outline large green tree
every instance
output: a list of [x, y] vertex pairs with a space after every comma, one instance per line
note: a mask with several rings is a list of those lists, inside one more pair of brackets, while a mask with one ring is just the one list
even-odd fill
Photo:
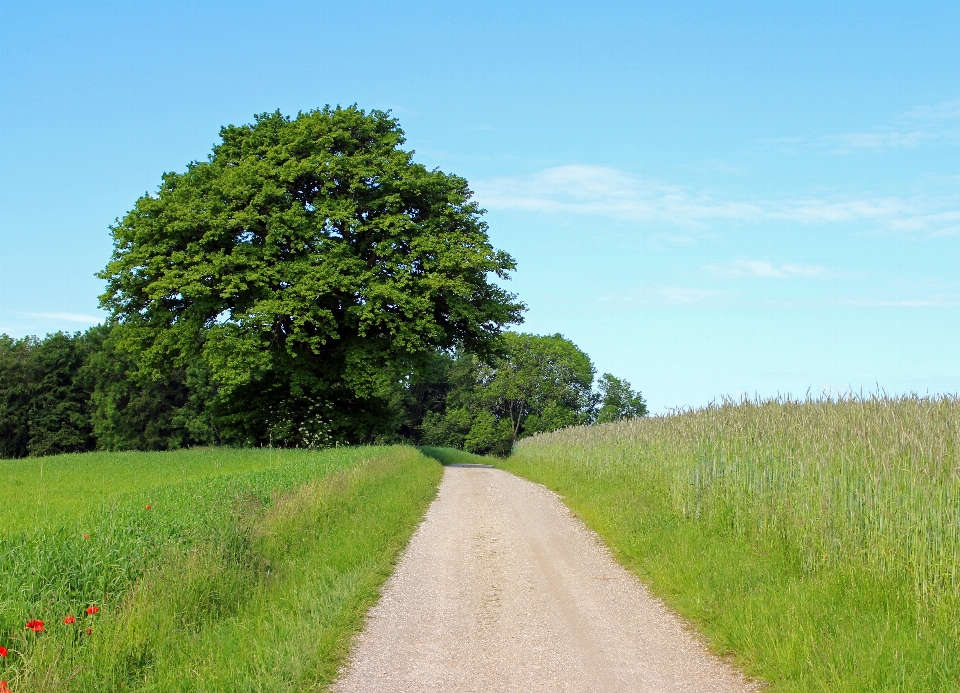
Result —
[[224, 441], [257, 443], [271, 435], [288, 444], [371, 439], [374, 433], [396, 429], [396, 404], [401, 382], [439, 350], [456, 348], [488, 355], [504, 325], [520, 322], [521, 303], [491, 280], [507, 278], [515, 266], [512, 257], [491, 247], [481, 213], [464, 179], [414, 163], [397, 121], [384, 112], [329, 107], [288, 118], [278, 113], [258, 115], [252, 125], [224, 127], [208, 161], [191, 163], [184, 173], [165, 173], [157, 195], [145, 194], [112, 229], [115, 253], [100, 276], [108, 282], [101, 301], [119, 330], [117, 347], [136, 355], [141, 373], [160, 379], [172, 371], [205, 373], [212, 397], [207, 405]]

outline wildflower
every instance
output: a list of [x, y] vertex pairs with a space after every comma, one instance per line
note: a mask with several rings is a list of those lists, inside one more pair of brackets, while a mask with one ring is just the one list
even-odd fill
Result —
[[0, 680], [0, 693], [10, 693], [10, 689], [8, 688], [7, 683], [5, 680]]
[[36, 633], [38, 633], [44, 630], [44, 622], [40, 620], [31, 620], [25, 625], [26, 629], [29, 629]]
[[2, 658], [8, 656], [8, 651], [5, 647], [1, 646], [0, 647], [0, 658]]
[[95, 614], [100, 610], [98, 606], [94, 605], [92, 605], [86, 609], [86, 614], [91, 615]]
[[73, 615], [69, 615], [63, 619], [64, 624], [65, 624], [69, 625], [74, 623], [76, 619]]
[[[87, 636], [92, 635], [92, 628], [89, 628], [89, 626], [86, 630]], [[0, 693], [2, 693], [1, 691]]]
[[90, 538], [90, 534], [88, 533], [83, 534], [83, 540], [87, 540]]
[[146, 507], [147, 510], [149, 510], [153, 507], [151, 505], [147, 504]]

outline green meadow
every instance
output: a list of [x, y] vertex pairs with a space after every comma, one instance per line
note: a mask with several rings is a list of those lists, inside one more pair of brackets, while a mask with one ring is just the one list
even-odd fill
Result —
[[[0, 644], [10, 652], [0, 660], [0, 676], [13, 691], [271, 691], [320, 689], [333, 680], [353, 635], [435, 493], [441, 476], [441, 465], [410, 447], [340, 448], [326, 451], [211, 449], [150, 453], [94, 453], [0, 462], [0, 507], [4, 508], [0, 535]], [[26, 623], [40, 620], [44, 623], [41, 633], [25, 628]]]
[[[712, 647], [777, 692], [960, 691], [960, 403], [955, 398], [904, 398], [731, 403], [666, 416], [566, 429], [520, 440], [510, 458], [497, 460], [442, 448], [360, 447], [316, 451], [213, 448], [151, 453], [95, 453], [0, 461], [0, 645], [10, 651], [0, 662], [0, 678], [18, 691], [243, 691], [322, 690], [332, 681], [363, 618], [436, 491], [443, 464], [489, 462], [552, 488], [609, 545], [617, 558], [698, 629]], [[24, 627], [35, 619], [45, 623], [40, 633]]]
[[619, 560], [698, 627], [715, 651], [728, 656], [775, 691], [796, 693], [890, 691], [942, 693], [960, 688], [960, 400], [907, 397], [798, 402], [782, 401], [728, 403], [669, 416], [568, 429], [523, 439], [499, 466], [557, 490], [573, 510], [607, 542]]

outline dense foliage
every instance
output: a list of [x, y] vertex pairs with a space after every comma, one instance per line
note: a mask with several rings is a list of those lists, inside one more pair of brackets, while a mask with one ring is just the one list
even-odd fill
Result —
[[211, 385], [208, 407], [217, 424], [213, 435], [255, 445], [276, 438], [293, 445], [317, 444], [327, 440], [359, 441], [395, 429], [391, 414], [397, 383], [436, 350], [457, 348], [488, 354], [504, 325], [519, 322], [522, 305], [489, 278], [506, 279], [515, 266], [512, 257], [491, 247], [483, 220], [464, 179], [413, 163], [397, 121], [384, 112], [337, 107], [303, 113], [292, 119], [277, 113], [260, 115], [252, 125], [224, 127], [208, 161], [192, 163], [184, 174], [166, 173], [157, 195], [143, 195], [129, 213], [112, 228], [115, 254], [100, 276], [108, 283], [101, 302], [117, 326], [116, 348], [135, 355], [139, 373], [164, 381], [172, 370], [188, 381], [192, 371]]
[[[94, 450], [168, 450], [200, 445], [243, 445], [245, 441], [221, 427], [222, 418], [209, 374], [200, 367], [170, 368], [158, 378], [141, 373], [134, 357], [117, 347], [118, 330], [99, 325], [82, 334], [55, 333], [42, 340], [31, 337], [18, 340], [0, 334], [0, 456], [8, 458]], [[642, 416], [647, 412], [643, 398], [625, 381], [604, 373], [594, 391], [594, 369], [589, 357], [561, 335], [541, 336], [507, 332], [502, 337], [497, 355], [481, 358], [472, 352], [433, 351], [410, 373], [397, 379], [383, 417], [390, 427], [379, 426], [367, 439], [372, 442], [405, 442], [461, 448], [476, 453], [507, 454], [517, 439], [567, 426]], [[306, 441], [278, 436], [271, 441], [277, 447], [327, 447], [331, 440]]]
[[451, 364], [451, 389], [441, 409], [427, 414], [422, 425], [423, 441], [431, 445], [461, 447], [470, 452], [507, 454], [517, 439], [531, 434], [591, 422], [596, 397], [592, 393], [594, 369], [589, 357], [561, 335], [545, 336], [509, 333], [504, 336], [502, 353], [487, 362], [465, 353]]
[[602, 376], [597, 384], [600, 401], [600, 408], [597, 413], [596, 423], [606, 423], [635, 418], [643, 417], [648, 414], [648, 409], [645, 401], [641, 394], [632, 390], [629, 382], [607, 373]]
[[91, 450], [164, 450], [200, 445], [301, 447], [404, 441], [464, 447], [472, 452], [506, 454], [518, 438], [571, 425], [646, 414], [645, 404], [624, 382], [605, 374], [599, 394], [592, 391], [594, 370], [588, 357], [564, 337], [523, 335], [502, 330], [521, 321], [522, 304], [495, 281], [509, 279], [514, 259], [491, 246], [482, 214], [464, 179], [414, 163], [397, 121], [384, 112], [329, 107], [288, 118], [278, 113], [258, 115], [252, 125], [224, 127], [208, 161], [190, 163], [184, 173], [165, 173], [157, 194], [146, 194], [111, 228], [115, 252], [100, 276], [107, 284], [100, 304], [111, 313], [106, 323], [81, 334], [56, 333], [44, 339], [0, 337], [0, 457], [19, 457]]
[[90, 413], [91, 379], [85, 369], [91, 350], [97, 342], [97, 335], [92, 332], [85, 335], [72, 336], [61, 333], [53, 334], [43, 341], [32, 337], [16, 340], [0, 334], [0, 457], [21, 457], [28, 454], [43, 455], [94, 449]]

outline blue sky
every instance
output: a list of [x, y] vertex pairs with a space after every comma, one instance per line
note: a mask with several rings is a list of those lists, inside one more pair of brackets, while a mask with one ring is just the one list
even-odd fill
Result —
[[206, 157], [222, 124], [250, 122], [254, 113], [279, 109], [288, 115], [332, 103], [393, 110], [419, 162], [467, 177], [485, 209], [494, 245], [513, 253], [520, 266], [510, 286], [529, 305], [524, 331], [565, 334], [590, 354], [599, 369], [629, 378], [658, 412], [730, 396], [862, 391], [957, 393], [960, 383], [960, 2], [642, 2], [134, 3], [0, 2], [0, 331], [16, 336], [81, 329], [101, 319], [96, 277], [112, 251], [107, 226], [159, 183], [161, 173]]

